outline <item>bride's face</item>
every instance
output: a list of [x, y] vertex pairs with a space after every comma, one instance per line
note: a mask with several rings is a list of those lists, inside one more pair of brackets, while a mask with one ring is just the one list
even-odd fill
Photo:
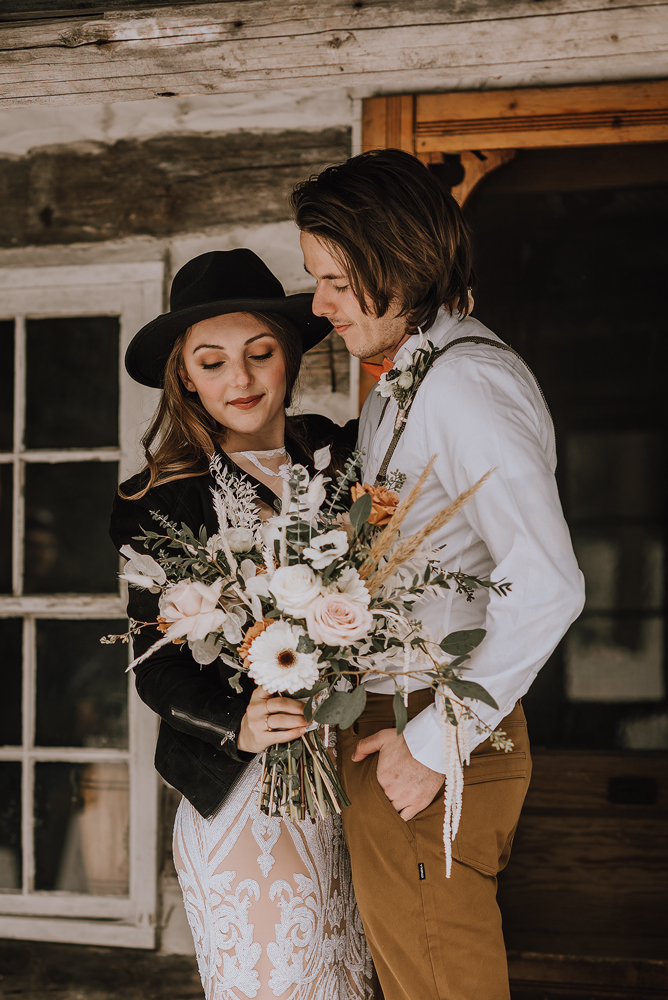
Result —
[[225, 449], [231, 451], [279, 447], [283, 444], [286, 377], [284, 358], [275, 336], [259, 319], [247, 313], [233, 313], [208, 319], [194, 324], [187, 336], [182, 355], [184, 369], [181, 376], [187, 389], [198, 393], [202, 405], [228, 432], [225, 438]]

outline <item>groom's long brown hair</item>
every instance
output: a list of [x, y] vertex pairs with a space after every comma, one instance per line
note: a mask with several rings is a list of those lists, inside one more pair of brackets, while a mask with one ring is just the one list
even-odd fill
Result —
[[398, 301], [410, 329], [430, 329], [442, 304], [466, 316], [469, 310], [469, 290], [473, 283], [471, 233], [457, 203], [426, 166], [409, 154], [397, 149], [370, 151], [328, 168], [296, 186], [290, 198], [298, 228], [319, 238], [344, 268], [362, 310], [369, 313], [369, 303], [377, 316], [384, 316], [393, 301]]

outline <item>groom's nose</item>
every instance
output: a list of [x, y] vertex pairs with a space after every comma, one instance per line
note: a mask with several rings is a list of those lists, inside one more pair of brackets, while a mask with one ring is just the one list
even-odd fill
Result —
[[312, 310], [315, 315], [329, 317], [335, 315], [336, 309], [333, 299], [335, 293], [327, 286], [325, 282], [319, 282], [313, 297]]

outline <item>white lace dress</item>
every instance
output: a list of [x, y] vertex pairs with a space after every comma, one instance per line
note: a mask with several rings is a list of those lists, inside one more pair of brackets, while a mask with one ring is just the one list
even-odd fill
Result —
[[[340, 818], [294, 823], [257, 814], [262, 761], [260, 756], [246, 770], [216, 815], [207, 821], [183, 798], [174, 827], [174, 860], [195, 945], [199, 969], [207, 1000], [244, 1000], [248, 998], [291, 1000], [372, 1000], [372, 964], [354, 896], [349, 860]], [[284, 449], [230, 454], [236, 463], [280, 495], [282, 483], [281, 468], [289, 459]], [[269, 516], [274, 512], [269, 508], [260, 516]]]
[[200, 974], [207, 1000], [242, 1000], [248, 998], [291, 1000], [370, 1000], [372, 966], [353, 892], [349, 859], [339, 817], [330, 817], [325, 821], [293, 823], [259, 814], [257, 806], [262, 761], [259, 757], [246, 771], [217, 814], [209, 820], [203, 818], [185, 798], [179, 807], [174, 830], [174, 859], [195, 944]]

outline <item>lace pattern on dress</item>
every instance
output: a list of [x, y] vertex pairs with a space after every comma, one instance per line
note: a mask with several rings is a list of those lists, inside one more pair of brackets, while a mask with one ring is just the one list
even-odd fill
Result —
[[371, 961], [354, 897], [349, 859], [339, 817], [293, 824], [258, 813], [257, 806], [261, 764], [259, 757], [247, 770], [216, 816], [206, 821], [185, 798], [179, 807], [174, 830], [174, 859], [195, 944], [199, 970], [207, 1000], [240, 1000], [273, 996], [285, 1000], [371, 1000]]

